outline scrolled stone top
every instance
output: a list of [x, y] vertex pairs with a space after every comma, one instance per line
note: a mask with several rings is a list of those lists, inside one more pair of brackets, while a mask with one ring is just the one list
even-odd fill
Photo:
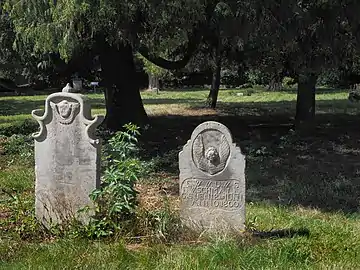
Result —
[[92, 130], [96, 128], [103, 121], [104, 117], [99, 115], [95, 115], [92, 119], [91, 113], [91, 109], [88, 98], [85, 96], [80, 94], [64, 92], [57, 92], [59, 93], [54, 93], [48, 96], [45, 101], [45, 111], [43, 115], [40, 114], [44, 111], [38, 109], [32, 111], [32, 115], [34, 119], [38, 122], [41, 130], [37, 133], [32, 134], [33, 138], [39, 141], [43, 140], [46, 134], [46, 126], [50, 121], [54, 121], [54, 118], [52, 114], [53, 111], [56, 111], [62, 121], [59, 122], [62, 124], [68, 124], [72, 122], [76, 116], [75, 110], [79, 110], [78, 116], [79, 115], [82, 121], [86, 125], [85, 131], [91, 144], [96, 144], [100, 141], [94, 138]]

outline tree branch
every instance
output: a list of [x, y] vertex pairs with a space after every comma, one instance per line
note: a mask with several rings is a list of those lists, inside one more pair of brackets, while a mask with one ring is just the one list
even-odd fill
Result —
[[216, 7], [220, 0], [209, 0], [206, 6], [205, 10], [206, 16], [206, 21], [202, 22], [197, 26], [195, 26], [192, 32], [188, 37], [188, 43], [186, 47], [186, 51], [182, 59], [177, 61], [171, 61], [155, 55], [144, 45], [140, 45], [138, 52], [149, 61], [160, 67], [170, 70], [180, 69], [186, 66], [189, 61], [196, 50], [202, 39], [204, 30], [208, 27], [210, 21], [214, 11]]

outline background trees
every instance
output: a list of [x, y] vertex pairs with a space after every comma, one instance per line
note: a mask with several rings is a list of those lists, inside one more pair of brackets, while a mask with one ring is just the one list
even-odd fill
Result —
[[[119, 129], [124, 123], [131, 122], [140, 124], [147, 121], [146, 115], [138, 89], [134, 59], [134, 54], [137, 50], [146, 58], [159, 66], [169, 69], [181, 68], [186, 64], [201, 39], [203, 31], [211, 17], [217, 1], [213, 0], [207, 1], [188, 0], [184, 1], [136, 1], [132, 0], [122, 1], [116, 1], [112, 0], [100, 1], [85, 0], [81, 1], [68, 1], [64, 0], [45, 2], [31, 1], [31, 2], [7, 0], [4, 6], [11, 18], [16, 34], [15, 41], [19, 48], [24, 45], [32, 44], [32, 53], [36, 55], [47, 53], [57, 54], [68, 63], [69, 67], [65, 73], [69, 75], [72, 71], [77, 71], [84, 77], [89, 75], [94, 57], [98, 56], [101, 66], [102, 85], [106, 88], [105, 94], [107, 109], [105, 124], [109, 129]], [[172, 57], [174, 61], [169, 61], [158, 56], [159, 48], [163, 48], [164, 40], [168, 45], [172, 37], [181, 42], [179, 46], [185, 48], [183, 58]]]
[[258, 1], [262, 3], [257, 10], [258, 22], [256, 26], [256, 31], [252, 31], [249, 44], [253, 48], [250, 63], [269, 75], [270, 86], [282, 81], [285, 75], [293, 77], [298, 84], [298, 91], [296, 111], [296, 119], [298, 123], [311, 122], [315, 115], [315, 85], [320, 74], [335, 66], [340, 66], [349, 59], [349, 52], [355, 39], [347, 26], [347, 18], [342, 12], [340, 1]]
[[0, 41], [4, 49], [0, 56], [0, 64], [7, 65], [6, 71], [18, 75], [21, 68], [34, 77], [45, 76], [51, 81], [66, 81], [77, 71], [83, 78], [94, 79], [94, 70], [100, 68], [101, 85], [105, 87], [105, 94], [107, 111], [105, 125], [111, 129], [119, 129], [125, 122], [146, 123], [147, 117], [141, 101], [134, 57], [140, 54], [148, 74], [165, 74], [164, 69], [175, 71], [184, 68], [190, 60], [189, 70], [196, 70], [212, 76], [211, 80], [206, 79], [212, 84], [207, 102], [215, 109], [222, 74], [229, 73], [235, 74], [239, 83], [246, 74], [259, 74], [257, 81], [268, 85], [269, 90], [279, 89], [284, 76], [292, 77], [298, 84], [298, 95], [296, 117], [297, 123], [312, 122], [315, 114], [315, 85], [320, 75], [322, 81], [353, 82], [357, 80], [360, 31], [358, 15], [359, 4], [354, 0], [298, 1], [284, 0], [280, 1], [250, 0], [243, 1], [223, 0], [178, 0], [164, 1], [150, 0], [142, 1], [128, 0], [119, 2], [114, 0], [95, 1], [91, 0], [72, 1], [64, 0], [46, 2], [5, 0], [3, 4], [0, 27], [2, 32]]

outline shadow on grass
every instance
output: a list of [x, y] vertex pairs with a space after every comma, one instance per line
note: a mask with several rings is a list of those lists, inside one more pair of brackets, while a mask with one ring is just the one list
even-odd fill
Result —
[[40, 100], [24, 100], [13, 98], [15, 99], [0, 100], [0, 115], [11, 115], [28, 114], [30, 115], [32, 110], [37, 109], [38, 109], [44, 106], [44, 101]]
[[[346, 213], [357, 213], [360, 209], [359, 201], [360, 195], [360, 132], [359, 117], [355, 115], [329, 113], [317, 115], [316, 122], [317, 127], [310, 133], [295, 133], [291, 130], [293, 122], [286, 110], [276, 115], [226, 116], [217, 115], [193, 116], [160, 116], [151, 118], [151, 128], [144, 133], [141, 139], [142, 145], [142, 156], [149, 159], [157, 157], [155, 164], [158, 171], [170, 175], [174, 180], [178, 175], [178, 153], [190, 138], [192, 132], [197, 125], [209, 119], [223, 123], [231, 130], [234, 140], [241, 148], [246, 157], [246, 182], [247, 190], [246, 197], [248, 202], [266, 202], [278, 205], [298, 205], [317, 208], [326, 211], [342, 211]], [[178, 185], [176, 179], [173, 185]]]
[[172, 92], [194, 92], [205, 91], [209, 91], [210, 89], [211, 88], [199, 87], [194, 88], [188, 87], [190, 88], [168, 88], [170, 89], [166, 88], [161, 91]]
[[310, 236], [310, 232], [308, 229], [304, 228], [302, 229], [285, 229], [266, 231], [261, 231], [253, 230], [249, 232], [255, 237], [258, 237], [263, 239], [267, 239], [286, 238], [290, 238], [298, 236], [308, 237]]
[[[0, 115], [13, 115], [28, 114], [30, 115], [32, 110], [43, 108], [45, 104], [45, 98], [42, 100], [22, 100], [21, 97], [13, 97], [15, 98], [4, 99], [0, 99]], [[104, 99], [98, 98], [93, 98], [95, 99], [90, 99], [90, 104], [91, 102], [92, 109], [104, 109], [105, 107]]]
[[161, 99], [157, 98], [151, 99], [143, 98], [142, 100], [144, 105], [151, 104], [186, 104], [200, 102], [204, 103], [204, 99], [166, 99]]
[[[348, 91], [348, 89], [330, 88], [316, 88], [316, 94], [336, 93], [343, 93], [347, 91]], [[292, 94], [293, 93], [297, 94], [297, 88], [288, 88], [284, 89], [278, 91]], [[268, 92], [270, 92], [269, 90]]]
[[90, 98], [91, 108], [94, 109], [105, 109], [105, 100], [102, 98], [92, 98], [91, 100]]

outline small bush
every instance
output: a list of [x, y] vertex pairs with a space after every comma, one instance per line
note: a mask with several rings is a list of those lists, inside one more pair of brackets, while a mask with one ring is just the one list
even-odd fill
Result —
[[137, 144], [137, 137], [139, 133], [137, 126], [129, 124], [124, 126], [126, 130], [118, 132], [109, 140], [108, 144], [105, 148], [105, 157], [104, 161], [106, 165], [102, 179], [101, 187], [93, 191], [90, 196], [95, 206], [95, 214], [88, 226], [85, 227], [83, 232], [89, 237], [100, 237], [109, 236], [124, 230], [127, 226], [135, 217], [135, 211], [137, 204], [137, 192], [134, 187], [137, 180], [144, 170], [141, 161], [135, 156], [138, 151]]

